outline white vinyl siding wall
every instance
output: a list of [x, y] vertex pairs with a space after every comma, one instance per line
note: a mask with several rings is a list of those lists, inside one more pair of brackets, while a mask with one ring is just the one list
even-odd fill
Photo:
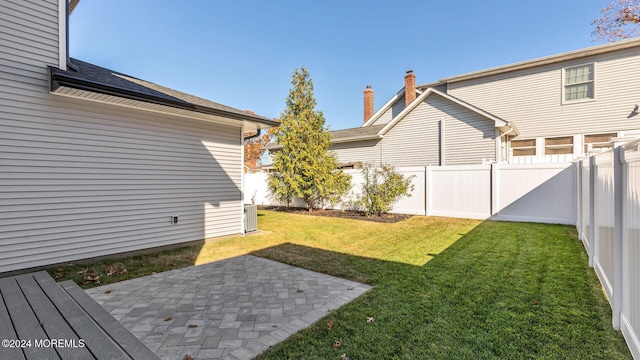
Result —
[[[565, 136], [589, 133], [604, 133], [638, 128], [638, 117], [628, 117], [638, 101], [637, 96], [640, 92], [640, 82], [636, 80], [640, 75], [640, 49], [636, 48], [609, 53], [496, 75], [448, 84], [448, 93], [507, 121], [514, 122], [520, 131], [520, 138], [530, 138], [556, 136]], [[595, 63], [597, 75], [595, 81], [596, 100], [563, 103], [562, 86], [563, 68], [591, 63]]]
[[[174, 116], [64, 97], [49, 93], [48, 65], [57, 65], [57, 1], [23, 3], [29, 16], [8, 8], [21, 8], [22, 0], [20, 6], [7, 2], [0, 3], [1, 26], [0, 51], [0, 272], [9, 271], [197, 240], [241, 232], [242, 130], [240, 126], [221, 125]], [[180, 222], [174, 225], [169, 222], [172, 215], [180, 215]]]

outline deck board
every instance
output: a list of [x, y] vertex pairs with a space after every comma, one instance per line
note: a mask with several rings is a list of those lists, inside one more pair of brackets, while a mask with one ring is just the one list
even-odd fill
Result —
[[31, 274], [16, 277], [17, 282], [32, 308], [42, 327], [50, 339], [62, 339], [66, 341], [70, 341], [69, 347], [64, 346], [55, 348], [61, 359], [66, 360], [83, 360], [92, 358], [91, 354], [85, 347], [80, 345], [80, 339], [67, 323], [62, 315], [51, 302], [47, 296], [34, 279]]
[[74, 283], [71, 280], [59, 283], [60, 287], [66, 291], [86, 312], [91, 314], [94, 319], [99, 323], [105, 332], [109, 334], [114, 341], [124, 348], [127, 354], [134, 359], [154, 359], [158, 357], [143, 343], [135, 337], [107, 311], [102, 307], [92, 298]]
[[85, 342], [86, 346], [91, 352], [96, 359], [131, 359], [124, 352], [124, 351], [114, 344], [111, 340], [81, 307], [73, 301], [70, 301], [69, 295], [45, 272], [34, 273], [34, 279], [47, 294], [49, 298], [71, 327]]
[[0, 340], [21, 340], [25, 346], [0, 347], [0, 360], [9, 359], [14, 360], [87, 360], [91, 359], [102, 360], [161, 359], [130, 332], [94, 300], [72, 281], [58, 283], [44, 271], [32, 273], [0, 278]]
[[[0, 288], [0, 340], [18, 339], [17, 335], [12, 324], [8, 311], [5, 305], [4, 298]], [[25, 359], [24, 354], [22, 350], [18, 348], [0, 346], [0, 359], [10, 359], [23, 360]]]
[[52, 360], [60, 358], [54, 349], [50, 347], [39, 347], [35, 346], [35, 341], [40, 340], [49, 339], [40, 325], [28, 302], [24, 296], [15, 278], [9, 278], [7, 279], [0, 279], [0, 290], [2, 293], [4, 301], [18, 337], [20, 339], [26, 340], [31, 342], [31, 346], [23, 347], [25, 357], [29, 359], [45, 359]]

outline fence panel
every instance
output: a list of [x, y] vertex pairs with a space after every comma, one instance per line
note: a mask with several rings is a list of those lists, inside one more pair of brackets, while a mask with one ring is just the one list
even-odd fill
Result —
[[623, 159], [623, 181], [624, 189], [622, 202], [623, 210], [622, 252], [623, 256], [623, 295], [621, 319], [621, 329], [635, 359], [640, 359], [640, 228], [640, 141], [624, 146]]
[[488, 219], [491, 215], [491, 165], [462, 165], [458, 166], [427, 167], [427, 184], [428, 188], [427, 197], [427, 215], [481, 219]]
[[497, 193], [493, 195], [495, 199], [492, 219], [499, 220], [570, 224], [575, 224], [576, 218], [575, 165], [571, 163], [545, 163], [543, 164], [525, 164], [493, 165], [498, 168], [495, 172], [497, 184], [494, 188]]
[[426, 215], [426, 191], [425, 180], [426, 174], [425, 167], [400, 167], [395, 169], [405, 177], [414, 176], [412, 183], [414, 189], [411, 193], [412, 196], [403, 198], [398, 201], [390, 212], [399, 214]]
[[594, 211], [594, 237], [593, 264], [596, 272], [604, 288], [610, 303], [613, 303], [614, 249], [614, 215], [615, 209], [614, 186], [614, 163], [613, 159], [614, 155], [612, 150], [604, 153], [594, 156], [595, 164], [593, 171], [595, 172], [594, 197], [593, 201]]

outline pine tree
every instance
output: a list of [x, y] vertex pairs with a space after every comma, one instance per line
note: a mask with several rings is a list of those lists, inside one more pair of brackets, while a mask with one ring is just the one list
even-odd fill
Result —
[[269, 175], [269, 186], [272, 192], [280, 201], [289, 204], [295, 195], [304, 200], [311, 212], [315, 206], [321, 206], [327, 203], [335, 204], [350, 189], [350, 177], [338, 169], [338, 163], [335, 154], [328, 150], [331, 143], [331, 134], [326, 130], [323, 112], [315, 110], [316, 101], [313, 95], [313, 82], [306, 68], [295, 69], [292, 76], [292, 87], [286, 100], [286, 108], [281, 115], [281, 123], [276, 132], [277, 140], [282, 147], [281, 151], [276, 152], [273, 164], [273, 171]]

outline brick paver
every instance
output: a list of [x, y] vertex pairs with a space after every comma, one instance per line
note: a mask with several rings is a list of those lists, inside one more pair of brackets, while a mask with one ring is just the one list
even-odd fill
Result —
[[336, 309], [372, 288], [367, 285], [314, 272], [250, 255], [239, 257], [157, 274], [90, 289], [86, 292], [163, 359], [183, 359], [187, 353], [198, 359], [250, 359], [266, 349], [325, 316], [330, 308]]

